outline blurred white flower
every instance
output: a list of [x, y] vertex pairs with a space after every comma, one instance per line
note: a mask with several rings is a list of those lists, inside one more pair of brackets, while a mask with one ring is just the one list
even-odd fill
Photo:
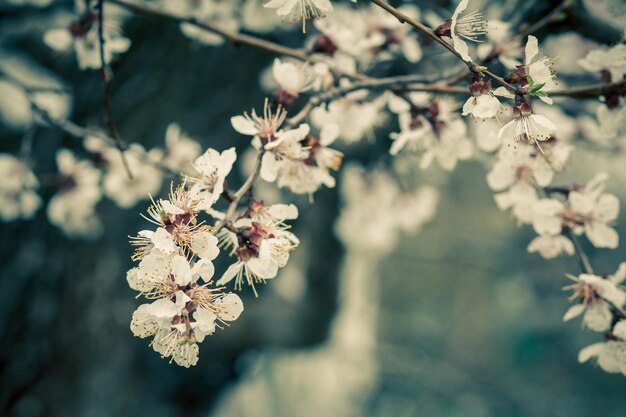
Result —
[[534, 238], [529, 244], [527, 249], [529, 253], [539, 253], [544, 259], [552, 259], [565, 254], [572, 256], [575, 252], [574, 246], [570, 239], [561, 235], [553, 236], [541, 235]]
[[523, 144], [519, 144], [514, 147], [503, 147], [498, 154], [498, 159], [487, 176], [488, 185], [495, 191], [503, 190], [518, 182], [525, 182], [538, 185], [544, 187], [551, 183], [554, 175], [554, 171], [541, 152], [535, 146]]
[[162, 164], [171, 170], [181, 172], [187, 174], [193, 174], [192, 162], [201, 154], [201, 146], [199, 143], [188, 136], [182, 131], [179, 125], [175, 123], [171, 123], [167, 128], [165, 136], [165, 145]]
[[[65, 52], [74, 47], [79, 67], [83, 69], [95, 69], [100, 68], [101, 64], [99, 30], [100, 32], [98, 12], [87, 8], [84, 1], [75, 0], [75, 19], [67, 27], [50, 29], [44, 33], [43, 41], [47, 46], [56, 51]], [[114, 5], [107, 5], [105, 9], [102, 32], [105, 44], [104, 55], [104, 60], [106, 64], [110, 63], [114, 57], [125, 52], [129, 49], [131, 42], [122, 35], [121, 23], [124, 13], [120, 8]]]
[[47, 213], [50, 222], [63, 230], [70, 237], [97, 237], [102, 231], [102, 226], [96, 214], [96, 205], [101, 200], [102, 194], [100, 182], [101, 172], [86, 160], [78, 161], [72, 152], [66, 149], [62, 149], [57, 152], [56, 158], [60, 179], [60, 191], [52, 197], [48, 204]]
[[619, 201], [616, 196], [603, 192], [608, 175], [604, 173], [599, 173], [585, 187], [569, 192], [567, 201], [563, 202], [553, 198], [540, 200], [533, 206], [533, 227], [538, 234], [553, 236], [561, 234], [563, 227], [570, 230], [579, 235], [584, 232], [593, 245], [597, 247], [614, 249], [618, 246], [619, 236], [610, 225], [617, 219], [619, 212]]
[[37, 193], [39, 185], [35, 176], [25, 163], [19, 160], [10, 154], [0, 153], [0, 183], [0, 218], [4, 221], [12, 221], [18, 219], [31, 219], [41, 205], [41, 199]]
[[620, 320], [614, 327], [612, 333], [612, 337], [604, 342], [596, 343], [586, 347], [580, 351], [578, 358], [579, 362], [583, 363], [592, 358], [596, 358], [598, 364], [605, 372], [614, 373], [623, 373], [626, 377], [626, 321]]
[[618, 44], [606, 50], [597, 49], [588, 53], [586, 57], [578, 61], [578, 64], [584, 69], [591, 72], [596, 72], [607, 71], [611, 76], [611, 81], [616, 82], [621, 81], [626, 73], [626, 45], [622, 44]]

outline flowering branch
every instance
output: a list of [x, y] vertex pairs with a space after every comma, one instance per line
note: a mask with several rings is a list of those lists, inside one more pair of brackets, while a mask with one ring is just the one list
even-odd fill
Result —
[[[406, 23], [416, 28], [433, 40], [443, 46], [458, 58], [467, 64], [470, 71], [476, 71], [474, 62], [466, 62], [456, 50], [448, 43], [442, 39], [430, 28], [424, 25], [418, 21], [403, 13], [383, 0], [370, 0], [375, 4], [388, 12], [395, 17], [402, 23]], [[513, 92], [516, 90], [514, 86], [505, 81], [503, 78], [498, 76], [487, 69], [482, 69], [479, 71], [490, 77], [509, 90]]]
[[119, 150], [123, 165], [127, 173], [129, 179], [134, 179], [124, 152], [124, 148], [121, 140], [120, 135], [112, 115], [110, 100], [110, 76], [106, 62], [105, 55], [104, 17], [104, 0], [98, 0], [97, 6], [98, 12], [98, 36], [99, 46], [100, 70], [103, 86], [103, 104], [104, 118], [109, 130], [110, 134], [114, 140], [116, 148]]

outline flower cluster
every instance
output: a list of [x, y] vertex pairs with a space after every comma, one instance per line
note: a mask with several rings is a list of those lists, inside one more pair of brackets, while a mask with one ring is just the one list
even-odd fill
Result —
[[199, 348], [197, 344], [223, 326], [237, 319], [243, 310], [243, 304], [238, 295], [224, 292], [222, 287], [212, 287], [214, 271], [213, 261], [219, 254], [218, 241], [210, 226], [198, 220], [199, 204], [206, 189], [201, 191], [190, 189], [184, 183], [170, 193], [168, 200], [155, 200], [148, 210], [150, 221], [157, 226], [156, 230], [143, 230], [130, 241], [136, 246], [134, 258], [140, 264], [127, 272], [128, 285], [152, 302], [140, 306], [133, 315], [131, 329], [135, 335], [142, 338], [154, 337], [150, 344], [155, 351], [182, 366], [188, 367], [197, 364]]
[[326, 125], [321, 131], [318, 138], [310, 133], [310, 126], [304, 123], [293, 129], [281, 128], [286, 116], [285, 110], [279, 106], [274, 112], [266, 99], [263, 116], [257, 115], [254, 110], [250, 115], [236, 116], [231, 119], [232, 127], [241, 134], [253, 136], [252, 145], [262, 153], [262, 162], [260, 172], [261, 178], [269, 182], [276, 182], [280, 188], [286, 188], [295, 193], [302, 194], [312, 194], [323, 185], [331, 188], [335, 186], [335, 180], [330, 174], [330, 170], [337, 170], [340, 166], [342, 158], [342, 153], [329, 147], [339, 135], [339, 127], [333, 124]]

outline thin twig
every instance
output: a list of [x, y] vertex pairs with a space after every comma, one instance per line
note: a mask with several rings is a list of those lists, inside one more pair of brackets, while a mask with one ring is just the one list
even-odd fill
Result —
[[[94, 137], [104, 142], [109, 146], [116, 147], [116, 140], [100, 131], [86, 128], [78, 125], [68, 120], [55, 118], [35, 102], [29, 96], [30, 104], [34, 113], [41, 117], [41, 119], [53, 127], [65, 133], [71, 137], [82, 140], [88, 137]], [[137, 152], [132, 150], [128, 151], [138, 158], [138, 159], [159, 169], [165, 174], [169, 176], [177, 176], [180, 174], [174, 171], [162, 164], [151, 159], [146, 152]]]
[[[388, 12], [395, 17], [402, 23], [406, 23], [416, 28], [433, 40], [446, 48], [450, 52], [466, 64], [470, 70], [476, 65], [472, 62], [466, 62], [454, 48], [454, 47], [442, 39], [430, 28], [424, 25], [418, 21], [406, 15], [385, 1], [383, 0], [372, 0], [370, 1]], [[492, 78], [501, 85], [514, 92], [516, 90], [515, 87], [507, 82], [502, 78], [487, 69], [480, 71], [484, 74]]]
[[133, 176], [129, 165], [124, 153], [124, 147], [118, 130], [112, 115], [110, 99], [110, 79], [105, 57], [104, 15], [104, 0], [98, 0], [97, 6], [98, 12], [98, 34], [99, 44], [100, 66], [100, 70], [103, 86], [103, 106], [104, 118], [111, 136], [114, 139], [116, 148], [119, 150], [123, 165], [127, 173], [128, 177], [132, 180]]
[[219, 222], [215, 228], [215, 233], [219, 232], [223, 228], [231, 221], [240, 201], [246, 193], [250, 190], [260, 173], [264, 151], [262, 148], [257, 155], [252, 172], [241, 187], [231, 196], [231, 200], [223, 219]]
[[583, 272], [589, 274], [594, 274], [593, 269], [588, 258], [581, 245], [577, 237], [571, 230], [567, 230], [566, 233], [567, 236], [571, 241], [574, 247], [577, 259]]

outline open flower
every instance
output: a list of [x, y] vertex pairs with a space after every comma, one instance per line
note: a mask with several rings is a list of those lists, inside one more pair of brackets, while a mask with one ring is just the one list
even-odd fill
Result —
[[306, 32], [306, 20], [317, 18], [324, 17], [326, 13], [331, 12], [333, 9], [332, 3], [328, 0], [271, 0], [263, 5], [267, 8], [277, 9], [277, 14], [285, 19], [290, 23], [298, 21], [302, 21], [303, 32]]
[[286, 111], [280, 106], [274, 111], [271, 109], [267, 97], [264, 104], [264, 111], [262, 116], [256, 114], [254, 109], [250, 115], [245, 112], [243, 116], [239, 115], [231, 118], [231, 126], [238, 132], [245, 135], [249, 135], [260, 138], [262, 142], [267, 142], [273, 140], [286, 117]]
[[192, 165], [197, 173], [195, 177], [188, 178], [192, 186], [190, 192], [194, 199], [198, 200], [197, 208], [201, 210], [207, 210], [217, 201], [224, 190], [225, 177], [229, 174], [237, 157], [236, 152], [234, 148], [227, 149], [221, 153], [209, 147], [206, 152], [195, 160]]
[[487, 23], [480, 11], [475, 11], [462, 16], [461, 13], [465, 11], [469, 4], [469, 0], [461, 0], [457, 6], [451, 18], [447, 20], [434, 31], [440, 36], [449, 36], [452, 40], [454, 49], [458, 52], [460, 56], [464, 61], [471, 62], [472, 58], [469, 55], [469, 48], [465, 40], [476, 42], [480, 42], [479, 36], [487, 34]]
[[492, 92], [491, 87], [491, 80], [485, 82], [481, 79], [469, 85], [471, 96], [464, 105], [462, 115], [465, 116], [469, 114], [476, 118], [482, 119], [493, 118], [501, 110], [502, 106], [500, 102], [495, 96], [499, 95], [507, 97], [512, 97], [502, 86]]
[[568, 200], [564, 202], [553, 198], [540, 200], [533, 206], [533, 227], [538, 234], [553, 236], [560, 234], [564, 228], [578, 234], [584, 233], [594, 246], [604, 248], [614, 248], [618, 246], [619, 238], [618, 233], [609, 225], [617, 219], [619, 212], [619, 200], [614, 195], [603, 192], [608, 175], [602, 173], [595, 176], [585, 187], [568, 192]]
[[[299, 245], [299, 240], [294, 234], [288, 231], [283, 219], [272, 219], [266, 222], [255, 221], [252, 217], [245, 216], [238, 219], [230, 230], [222, 229], [221, 241], [223, 246], [232, 248], [231, 253], [237, 256], [237, 262], [231, 265], [218, 281], [216, 285], [223, 285], [235, 279], [235, 289], [240, 290], [245, 282], [249, 285], [257, 297], [255, 284], [276, 277], [279, 269], [287, 264], [289, 253]], [[286, 210], [283, 214], [294, 214]], [[250, 216], [253, 212], [248, 212], [246, 216]]]
[[582, 364], [592, 358], [596, 358], [598, 365], [605, 371], [611, 373], [623, 373], [626, 377], [626, 321], [622, 320], [615, 324], [611, 334], [606, 341], [593, 344], [582, 349], [579, 353], [578, 359]]
[[563, 317], [564, 322], [570, 320], [584, 313], [583, 320], [583, 325], [591, 330], [599, 332], [604, 332], [610, 328], [612, 320], [611, 308], [616, 308], [621, 309], [626, 301], [626, 293], [618, 287], [626, 278], [626, 263], [622, 263], [616, 273], [605, 278], [596, 275], [588, 274], [582, 274], [578, 277], [567, 276], [576, 283], [563, 288], [574, 292], [569, 301], [579, 298], [580, 303], [570, 307]]
[[524, 103], [513, 107], [513, 119], [501, 128], [498, 134], [498, 141], [508, 141], [513, 140], [529, 144], [536, 143], [539, 147], [539, 142], [548, 140], [557, 128], [546, 116], [534, 114], [530, 104]]
[[[535, 60], [539, 52], [538, 45], [538, 39], [530, 34], [525, 49], [525, 65], [527, 68], [527, 74], [530, 78], [534, 86], [543, 85], [538, 90], [551, 90], [559, 84], [556, 81], [556, 73], [553, 68], [554, 58], [544, 57]], [[544, 93], [536, 95], [547, 104], [552, 104], [553, 100]]]

